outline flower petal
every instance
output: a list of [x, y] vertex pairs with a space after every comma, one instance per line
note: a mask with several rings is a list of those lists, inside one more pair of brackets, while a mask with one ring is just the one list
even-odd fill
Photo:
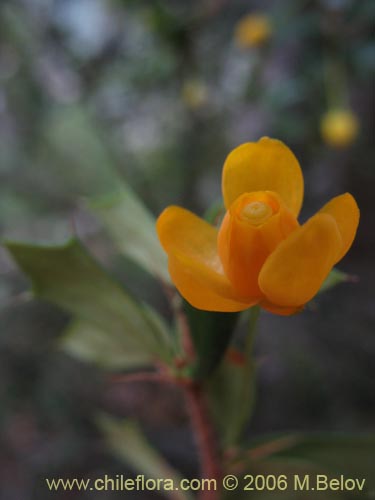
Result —
[[191, 212], [178, 206], [170, 206], [162, 212], [157, 221], [156, 229], [161, 243], [163, 247], [168, 254], [177, 252], [189, 255], [206, 264], [214, 269], [219, 269], [221, 266], [217, 253], [217, 236], [218, 232], [216, 228]]
[[349, 193], [346, 193], [334, 198], [323, 207], [318, 213], [325, 213], [331, 215], [335, 220], [342, 238], [342, 246], [338, 254], [335, 263], [342, 259], [352, 245], [357, 229], [359, 222], [359, 218], [360, 214], [358, 206], [353, 196]]
[[199, 267], [195, 267], [193, 262], [180, 256], [169, 256], [169, 271], [173, 282], [181, 294], [190, 304], [198, 309], [209, 311], [224, 312], [233, 312], [245, 310], [255, 304], [242, 302], [236, 300], [228, 282], [223, 283], [217, 288], [217, 278], [212, 281], [207, 280], [207, 275], [203, 278], [199, 271]]
[[174, 206], [170, 206], [159, 217], [157, 223], [157, 231], [160, 240], [169, 257], [169, 270], [173, 281], [183, 297], [195, 307], [200, 309], [220, 311], [237, 311], [247, 309], [251, 304], [246, 301], [241, 302], [224, 273], [217, 251], [217, 229], [187, 210]]
[[307, 221], [304, 225], [292, 232], [276, 249], [267, 259], [259, 275], [259, 285], [268, 300], [277, 306], [290, 307], [302, 305], [309, 301], [318, 291], [322, 283], [332, 268], [342, 244], [342, 239], [334, 218], [328, 214], [318, 213]]
[[264, 137], [255, 143], [245, 143], [234, 149], [228, 156], [223, 167], [222, 184], [223, 197], [227, 208], [244, 192], [249, 192], [267, 190], [277, 192], [292, 212], [296, 217], [300, 210], [303, 198], [303, 175], [297, 159], [289, 148], [279, 140]]
[[262, 300], [259, 304], [260, 307], [274, 314], [275, 314], [283, 316], [289, 316], [295, 314], [299, 312], [303, 309], [303, 306], [298, 306], [286, 307], [278, 306], [266, 300]]

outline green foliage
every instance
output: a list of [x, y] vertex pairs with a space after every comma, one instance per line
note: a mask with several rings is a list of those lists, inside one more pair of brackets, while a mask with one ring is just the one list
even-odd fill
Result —
[[47, 176], [51, 168], [55, 175], [69, 192], [74, 195], [97, 196], [115, 192], [121, 188], [123, 181], [116, 170], [113, 154], [109, 146], [102, 136], [99, 124], [95, 123], [85, 107], [77, 105], [69, 106], [53, 106], [46, 116], [42, 129], [38, 152], [39, 160], [43, 165]]
[[225, 449], [238, 446], [245, 427], [251, 415], [255, 397], [255, 390], [256, 374], [253, 347], [257, 321], [259, 314], [259, 307], [255, 306], [246, 312], [242, 313], [242, 317], [249, 325], [243, 348], [230, 347], [220, 365], [211, 378], [208, 386], [212, 410], [216, 424], [220, 430], [220, 434], [222, 445]]
[[215, 370], [222, 358], [230, 342], [239, 314], [237, 313], [219, 313], [199, 310], [194, 308], [184, 300], [183, 302], [191, 333], [196, 355], [196, 360], [191, 371], [191, 377], [198, 379], [202, 379], [206, 378]]
[[[249, 421], [255, 390], [255, 372], [252, 360], [248, 360], [239, 352], [234, 350], [229, 352], [213, 375], [208, 385], [209, 396], [211, 405], [211, 409], [216, 425], [219, 430], [220, 439], [224, 450], [237, 445], [245, 424]], [[251, 364], [252, 372], [249, 374], [247, 363]]]
[[[374, 434], [354, 436], [337, 436], [330, 434], [321, 434], [317, 435], [291, 435], [258, 442], [255, 447], [243, 451], [235, 465], [236, 475], [242, 479], [246, 474], [267, 476], [272, 475], [278, 477], [285, 474], [288, 487], [285, 491], [256, 491], [256, 500], [300, 500], [326, 500], [360, 498], [371, 498], [371, 492], [375, 485], [373, 473], [373, 459], [375, 455], [375, 438]], [[302, 481], [305, 475], [309, 476], [310, 486], [314, 487], [315, 478], [317, 474], [327, 475], [329, 479], [337, 478], [343, 475], [347, 478], [366, 479], [364, 490], [347, 493], [339, 491], [330, 492], [304, 491], [294, 491], [294, 479], [297, 474]], [[237, 491], [233, 493], [227, 493], [224, 498], [240, 500], [248, 498], [250, 491], [244, 492], [243, 496]], [[241, 485], [248, 484], [249, 480], [243, 480]]]
[[323, 468], [333, 474], [342, 474], [351, 475], [355, 477], [366, 477], [370, 486], [375, 487], [374, 468], [375, 446], [375, 434], [363, 434], [362, 436], [338, 435], [339, 436], [322, 434], [314, 436], [297, 436], [290, 441], [290, 445], [276, 452], [271, 456], [280, 458], [301, 460]]
[[[106, 415], [101, 415], [98, 419], [98, 425], [102, 429], [111, 449], [117, 456], [128, 464], [137, 472], [144, 474], [147, 478], [160, 479], [172, 479], [174, 484], [178, 484], [182, 478], [147, 441], [139, 427], [135, 422], [127, 420], [122, 421], [118, 421]], [[193, 500], [194, 496], [188, 492], [174, 490], [171, 492], [165, 491], [164, 494], [171, 497], [174, 500]]]
[[[119, 365], [119, 353], [124, 352], [122, 367], [128, 366], [127, 362], [144, 364], [158, 358], [168, 363], [172, 356], [168, 329], [157, 315], [147, 307], [138, 303], [115, 281], [110, 277], [77, 240], [73, 239], [62, 246], [50, 247], [8, 242], [6, 246], [22, 270], [30, 277], [35, 295], [61, 307], [75, 316], [80, 321], [71, 327], [65, 340], [68, 350], [87, 359], [100, 359], [104, 364]], [[116, 361], [110, 359], [112, 350], [118, 350]], [[102, 347], [108, 341], [107, 352]]]
[[71, 322], [60, 341], [60, 345], [67, 353], [80, 360], [90, 362], [100, 367], [113, 370], [138, 368], [142, 366], [149, 366], [152, 360], [148, 352], [140, 349], [136, 344], [134, 347], [128, 337], [118, 333], [110, 328], [100, 328], [91, 322], [77, 319]]
[[119, 251], [132, 259], [145, 269], [158, 278], [168, 283], [170, 279], [167, 267], [167, 258], [157, 238], [155, 227], [155, 220], [142, 203], [128, 187], [124, 186], [118, 194], [98, 200], [93, 201], [89, 206], [100, 219], [107, 229], [110, 235], [116, 244]]
[[350, 278], [348, 274], [341, 271], [335, 268], [334, 267], [326, 279], [323, 283], [319, 291], [319, 293], [325, 292], [326, 291], [332, 288], [341, 283], [348, 281]]

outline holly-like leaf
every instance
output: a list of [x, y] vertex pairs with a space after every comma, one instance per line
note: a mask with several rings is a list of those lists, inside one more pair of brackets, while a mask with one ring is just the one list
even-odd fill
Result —
[[[182, 478], [150, 444], [143, 435], [139, 427], [135, 422], [127, 420], [118, 421], [106, 415], [101, 415], [98, 419], [98, 425], [103, 431], [111, 448], [117, 456], [132, 467], [135, 471], [155, 480], [169, 480], [164, 483], [165, 489], [161, 489], [165, 495], [174, 500], [194, 500], [194, 496], [189, 492], [178, 489]], [[170, 488], [173, 482], [173, 489]]]
[[[55, 107], [49, 114], [41, 147], [41, 163], [47, 166], [50, 173], [51, 155], [56, 169], [55, 176], [74, 197], [85, 195], [90, 210], [100, 219], [121, 252], [135, 261], [147, 271], [166, 282], [170, 281], [167, 265], [167, 258], [156, 236], [155, 218], [136, 194], [128, 185], [125, 178], [116, 170], [116, 161], [102, 137], [101, 131], [91, 118], [86, 109], [79, 106]], [[65, 165], [71, 165], [66, 170]]]
[[[126, 350], [128, 359], [132, 357], [140, 361], [160, 359], [168, 363], [171, 357], [171, 344], [168, 330], [163, 321], [152, 311], [129, 296], [120, 284], [115, 281], [86, 250], [79, 241], [73, 239], [61, 246], [40, 246], [9, 242], [5, 245], [22, 270], [30, 277], [35, 295], [61, 307], [74, 315], [81, 323], [75, 325], [70, 333], [68, 344], [71, 350], [74, 336], [79, 337], [77, 341], [81, 346], [76, 352], [82, 351], [82, 341], [92, 335], [93, 346], [98, 339], [101, 334], [101, 344], [107, 340], [103, 336], [108, 336], [108, 341], [113, 347], [118, 346], [119, 353]], [[90, 324], [92, 329], [88, 330]]]

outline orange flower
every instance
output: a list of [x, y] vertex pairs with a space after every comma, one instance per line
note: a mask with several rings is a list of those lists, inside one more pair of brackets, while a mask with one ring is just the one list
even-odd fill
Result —
[[280, 141], [264, 137], [259, 142], [242, 144], [229, 154], [223, 167], [222, 186], [224, 200], [227, 211], [220, 228], [216, 228], [185, 209], [173, 205], [164, 210], [157, 222], [157, 232], [162, 245], [169, 257], [169, 270], [173, 281], [183, 297], [196, 308], [211, 311], [241, 311], [256, 304], [276, 314], [287, 315], [297, 312], [317, 293], [333, 266], [347, 253], [354, 239], [359, 220], [359, 209], [353, 197], [348, 193], [335, 197], [304, 224], [300, 225], [297, 220], [303, 198], [303, 178], [299, 163], [289, 148]]

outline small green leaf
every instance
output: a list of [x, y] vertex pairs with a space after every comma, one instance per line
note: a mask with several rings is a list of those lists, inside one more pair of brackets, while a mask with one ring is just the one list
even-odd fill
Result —
[[197, 379], [207, 378], [213, 372], [220, 362], [228, 346], [230, 341], [239, 316], [239, 313], [219, 313], [200, 310], [196, 309], [184, 300], [183, 302], [184, 308], [188, 321], [195, 350], [196, 357], [196, 361], [192, 369], [191, 376]]
[[349, 281], [351, 279], [350, 275], [347, 274], [335, 268], [334, 267], [326, 279], [323, 283], [319, 291], [319, 293], [325, 292], [326, 291], [332, 288], [341, 283]]
[[194, 500], [194, 496], [190, 493], [186, 491], [176, 489], [182, 479], [179, 473], [173, 469], [159, 453], [149, 444], [136, 423], [128, 420], [118, 421], [106, 415], [101, 415], [98, 419], [99, 426], [104, 432], [110, 446], [117, 456], [131, 466], [135, 471], [145, 475], [148, 478], [163, 480], [165, 479], [173, 481], [173, 490], [168, 492], [168, 487], [162, 492], [174, 500]]
[[74, 315], [83, 322], [80, 328], [76, 326], [71, 333], [70, 342], [71, 347], [73, 334], [88, 338], [87, 324], [93, 325], [93, 337], [98, 338], [98, 331], [112, 336], [112, 341], [119, 342], [119, 350], [127, 349], [135, 359], [145, 359], [146, 355], [151, 360], [157, 358], [169, 363], [171, 356], [171, 344], [168, 330], [161, 319], [147, 307], [136, 302], [93, 258], [77, 240], [73, 239], [61, 246], [40, 246], [9, 242], [6, 246], [20, 267], [32, 280], [33, 290], [36, 295], [61, 307]]
[[128, 187], [122, 186], [121, 190], [114, 195], [95, 200], [88, 205], [103, 223], [119, 249], [124, 255], [128, 256], [153, 275], [168, 283], [170, 282], [167, 264], [167, 258], [157, 238], [155, 227], [155, 219], [134, 193]]

